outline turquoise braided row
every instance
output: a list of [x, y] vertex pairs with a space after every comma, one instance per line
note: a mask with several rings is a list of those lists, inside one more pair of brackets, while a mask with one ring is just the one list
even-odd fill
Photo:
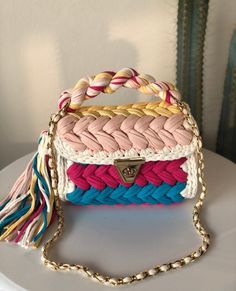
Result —
[[157, 187], [150, 183], [145, 186], [146, 187], [141, 187], [134, 183], [130, 188], [120, 185], [116, 188], [106, 187], [104, 190], [100, 191], [91, 186], [89, 190], [85, 191], [79, 188], [77, 188], [72, 192], [66, 195], [68, 201], [76, 205], [105, 205], [126, 204], [124, 205], [133, 204], [140, 204], [144, 203], [155, 204], [163, 204], [168, 205], [175, 202], [181, 202], [185, 198], [179, 193], [186, 187], [186, 183], [177, 182], [174, 186], [164, 183]]

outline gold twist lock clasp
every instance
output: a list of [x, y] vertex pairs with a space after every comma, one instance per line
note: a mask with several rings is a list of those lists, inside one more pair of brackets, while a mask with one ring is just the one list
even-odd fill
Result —
[[123, 182], [128, 183], [133, 183], [139, 171], [142, 164], [144, 164], [145, 160], [144, 158], [131, 158], [127, 159], [118, 159], [114, 160], [114, 164]]

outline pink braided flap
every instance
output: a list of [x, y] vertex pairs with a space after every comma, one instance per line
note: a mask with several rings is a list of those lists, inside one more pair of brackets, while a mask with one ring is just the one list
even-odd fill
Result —
[[183, 126], [184, 116], [180, 112], [169, 117], [161, 116], [156, 117], [145, 115], [140, 117], [132, 114], [127, 116], [117, 115], [115, 117], [103, 116], [96, 117], [92, 116], [86, 116], [79, 118], [72, 115], [68, 115], [59, 121], [57, 131], [57, 135], [72, 148], [78, 152], [82, 152], [88, 149], [92, 153], [101, 151], [105, 151], [110, 153], [119, 150], [128, 150], [132, 149], [139, 150], [150, 148], [155, 151], [159, 151], [165, 147], [173, 148], [177, 145], [189, 145], [193, 138], [193, 133]]
[[[112, 188], [116, 188], [121, 184], [127, 187], [133, 186], [132, 184], [123, 182], [114, 165], [98, 165], [92, 164], [86, 165], [77, 163], [73, 163], [67, 170], [67, 174], [71, 181], [81, 189], [85, 191], [89, 189], [91, 186], [98, 190], [102, 190], [108, 186]], [[180, 159], [169, 161], [147, 162], [141, 166], [139, 173], [135, 179], [134, 183], [141, 187], [143, 187], [149, 183], [153, 184], [155, 186], [160, 186], [164, 182], [172, 186], [176, 184], [176, 182], [186, 182], [187, 178], [187, 173], [182, 170], [181, 166], [186, 160], [186, 158], [180, 158]]]

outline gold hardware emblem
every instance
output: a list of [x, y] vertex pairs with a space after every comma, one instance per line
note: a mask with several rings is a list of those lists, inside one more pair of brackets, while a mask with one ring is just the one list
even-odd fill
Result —
[[141, 165], [145, 162], [144, 158], [137, 158], [135, 159], [131, 158], [129, 159], [118, 159], [114, 160], [114, 164], [123, 182], [128, 183], [133, 183], [139, 171]]

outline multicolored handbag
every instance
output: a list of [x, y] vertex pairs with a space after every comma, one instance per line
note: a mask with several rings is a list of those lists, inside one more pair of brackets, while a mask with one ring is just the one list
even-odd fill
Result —
[[[209, 245], [209, 235], [200, 223], [199, 213], [207, 192], [203, 174], [204, 164], [202, 150], [202, 144], [197, 125], [190, 112], [189, 107], [185, 103], [180, 101], [180, 95], [176, 87], [169, 83], [157, 81], [149, 75], [138, 74], [134, 69], [126, 68], [116, 72], [106, 71], [91, 77], [80, 79], [74, 88], [64, 91], [59, 99], [59, 111], [51, 116], [48, 131], [43, 131], [40, 138], [38, 150], [24, 172], [17, 180], [10, 193], [0, 204], [0, 240], [5, 240], [17, 243], [24, 247], [38, 247], [44, 233], [52, 221], [55, 212], [58, 218], [58, 227], [52, 238], [44, 244], [42, 259], [45, 265], [56, 270], [74, 270], [96, 281], [109, 286], [123, 285], [138, 281], [172, 269], [177, 269], [195, 260], [205, 253]], [[62, 234], [64, 225], [64, 217], [62, 205], [63, 200], [77, 205], [122, 204], [166, 204], [179, 203], [196, 195], [198, 182], [201, 186], [200, 195], [193, 209], [193, 223], [197, 231], [202, 238], [202, 245], [195, 251], [176, 261], [163, 264], [133, 275], [117, 278], [102, 275], [88, 268], [78, 264], [69, 264], [53, 262], [49, 257], [49, 250]], [[110, 94], [122, 87], [133, 88], [143, 93], [157, 96], [162, 100], [115, 106], [81, 106], [86, 99], [94, 98], [102, 92]]]

